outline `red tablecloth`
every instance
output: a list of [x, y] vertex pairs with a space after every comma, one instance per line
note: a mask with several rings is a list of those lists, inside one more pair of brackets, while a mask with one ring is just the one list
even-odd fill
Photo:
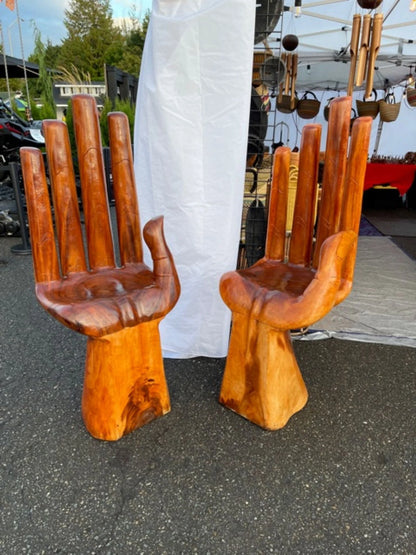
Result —
[[380, 185], [387, 184], [398, 189], [400, 194], [401, 195], [405, 194], [412, 184], [415, 177], [416, 165], [405, 164], [368, 163], [365, 178], [364, 189], [368, 189], [376, 185]]

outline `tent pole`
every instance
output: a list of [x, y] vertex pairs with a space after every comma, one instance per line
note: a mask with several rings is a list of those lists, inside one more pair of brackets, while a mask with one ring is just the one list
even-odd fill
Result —
[[27, 115], [27, 119], [32, 120], [31, 110], [30, 103], [30, 96], [29, 92], [26, 65], [25, 61], [23, 43], [22, 34], [18, 4], [18, 0], [15, 0], [16, 14], [18, 25], [20, 44], [21, 49], [22, 61], [24, 76], [26, 91], [27, 104], [28, 110]]
[[373, 156], [377, 155], [380, 141], [382, 132], [383, 124], [384, 123], [380, 118], [379, 121], [377, 132], [376, 139], [373, 152]]
[[7, 88], [8, 98], [11, 107], [11, 99], [10, 84], [8, 74], [7, 57], [5, 53], [4, 41], [3, 28], [1, 22], [0, 23], [0, 35], [1, 45], [3, 56], [3, 60], [5, 71], [5, 75]]

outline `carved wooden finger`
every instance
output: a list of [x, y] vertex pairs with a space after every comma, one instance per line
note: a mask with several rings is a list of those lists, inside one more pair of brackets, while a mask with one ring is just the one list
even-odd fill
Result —
[[23, 147], [20, 151], [23, 177], [26, 194], [27, 209], [28, 213], [35, 278], [37, 283], [42, 282], [58, 280], [60, 275], [51, 210], [51, 206], [49, 196], [42, 153], [37, 149], [30, 147]]
[[47, 120], [43, 122], [43, 133], [44, 133], [53, 200], [62, 276], [66, 276], [70, 273], [83, 271], [87, 269], [76, 189], [71, 150], [67, 127], [62, 121]]
[[124, 113], [111, 113], [108, 117], [114, 197], [115, 198], [121, 262], [123, 265], [129, 263], [142, 262], [143, 258], [140, 221], [138, 203], [135, 185], [132, 151], [128, 118]]
[[320, 205], [320, 213], [317, 230], [313, 262], [314, 267], [318, 267], [320, 248], [325, 239], [338, 231], [343, 198], [344, 180], [346, 169], [349, 134], [350, 130], [351, 108], [352, 101], [350, 97], [340, 97], [332, 100], [329, 116], [322, 188], [322, 195]]
[[290, 162], [290, 148], [286, 147], [278, 147], [274, 155], [272, 183], [269, 204], [269, 211], [265, 253], [265, 257], [277, 260], [283, 260], [285, 252], [286, 230], [286, 219], [288, 196], [289, 170]]
[[313, 232], [317, 190], [318, 182], [318, 175], [320, 144], [321, 136], [321, 126], [317, 124], [309, 124], [304, 127], [302, 135], [300, 152], [297, 190], [292, 230], [292, 234], [289, 251], [289, 261], [294, 264], [309, 265], [312, 253]]
[[77, 146], [81, 183], [83, 206], [84, 210], [89, 262], [91, 269], [98, 269], [104, 267], [114, 267], [115, 263], [113, 243], [109, 215], [107, 192], [97, 107], [94, 98], [88, 95], [74, 95], [72, 99], [74, 127]]

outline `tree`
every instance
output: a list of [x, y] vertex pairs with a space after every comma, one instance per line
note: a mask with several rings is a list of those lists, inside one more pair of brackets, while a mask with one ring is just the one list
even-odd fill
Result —
[[125, 44], [122, 57], [117, 67], [133, 75], [138, 75], [140, 68], [145, 39], [150, 17], [150, 11], [147, 11], [142, 21], [139, 21], [137, 17], [132, 13], [130, 15], [130, 29], [125, 29], [123, 33]]
[[33, 60], [38, 64], [39, 70], [39, 77], [35, 83], [35, 94], [41, 98], [42, 108], [38, 117], [41, 119], [46, 118], [56, 118], [56, 109], [53, 97], [53, 83], [47, 66], [46, 59], [47, 50], [41, 38], [41, 32], [35, 27], [35, 46], [33, 56]]
[[117, 65], [123, 54], [123, 39], [121, 31], [114, 24], [109, 0], [70, 0], [68, 9], [66, 9], [64, 22], [68, 35], [63, 42], [59, 58], [59, 65], [65, 67], [76, 66], [80, 72], [88, 72], [93, 80], [102, 80], [104, 76], [104, 64]]

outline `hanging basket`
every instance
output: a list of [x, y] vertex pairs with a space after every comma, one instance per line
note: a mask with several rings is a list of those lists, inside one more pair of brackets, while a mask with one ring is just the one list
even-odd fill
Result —
[[299, 100], [296, 108], [299, 116], [304, 119], [313, 119], [318, 114], [321, 104], [314, 93], [310, 91], [306, 91], [300, 100]]
[[379, 111], [379, 103], [377, 100], [377, 92], [373, 89], [374, 100], [365, 100], [364, 97], [362, 101], [357, 99], [356, 104], [358, 114], [360, 117], [365, 116], [370, 116], [374, 119], [378, 115]]
[[416, 107], [416, 89], [412, 87], [407, 87], [406, 92], [407, 101], [410, 107]]
[[292, 96], [283, 94], [280, 99], [280, 101], [278, 98], [277, 105], [277, 109], [279, 112], [288, 114], [294, 112], [297, 107], [298, 101], [298, 99], [295, 95], [292, 99]]
[[379, 101], [379, 109], [380, 117], [381, 121], [386, 122], [392, 122], [396, 120], [399, 114], [400, 110], [401, 102], [395, 102], [395, 97], [393, 93], [390, 93], [385, 96], [385, 98]]

